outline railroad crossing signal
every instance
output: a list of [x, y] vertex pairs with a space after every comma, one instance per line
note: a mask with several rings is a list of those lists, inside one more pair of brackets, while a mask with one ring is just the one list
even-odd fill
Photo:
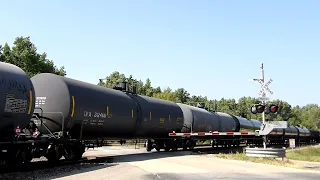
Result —
[[269, 105], [269, 106], [261, 104], [256, 104], [252, 106], [250, 110], [252, 114], [262, 113], [265, 112], [267, 114], [272, 113], [276, 113], [278, 110], [278, 106], [274, 104]]
[[251, 113], [255, 114], [260, 113], [262, 113], [265, 109], [265, 105], [260, 104], [256, 104], [252, 106], [251, 109]]
[[[261, 89], [259, 93], [259, 95], [262, 95], [264, 91], [266, 91], [270, 93], [272, 96], [273, 93], [268, 86], [274, 81], [271, 79], [265, 84], [264, 85], [263, 80], [259, 79], [258, 82], [261, 84]], [[258, 80], [254, 79], [255, 80], [257, 81]]]

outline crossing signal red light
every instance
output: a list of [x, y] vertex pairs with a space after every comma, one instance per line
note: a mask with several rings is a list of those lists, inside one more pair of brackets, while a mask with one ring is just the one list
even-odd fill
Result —
[[269, 107], [270, 112], [272, 113], [276, 113], [278, 110], [278, 106], [274, 104], [271, 104]]

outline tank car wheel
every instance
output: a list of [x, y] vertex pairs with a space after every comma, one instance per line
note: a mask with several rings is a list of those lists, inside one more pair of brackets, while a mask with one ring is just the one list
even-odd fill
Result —
[[188, 146], [189, 150], [193, 150], [195, 146], [196, 143], [194, 141], [190, 140], [187, 141], [187, 148]]
[[178, 149], [177, 145], [175, 143], [172, 148], [172, 151], [177, 151]]
[[24, 148], [16, 150], [11, 151], [11, 157], [10, 155], [6, 161], [8, 162], [5, 164], [13, 165], [26, 164], [31, 162], [32, 158], [31, 151], [28, 149], [22, 149]]
[[65, 159], [70, 160], [75, 162], [81, 159], [83, 154], [85, 151], [85, 146], [80, 142], [74, 142], [74, 143], [70, 145], [66, 145], [65, 147], [65, 151], [63, 157], [64, 155]]
[[165, 152], [168, 152], [172, 149], [170, 147], [166, 147], [164, 148]]
[[46, 156], [46, 157], [48, 160], [48, 162], [52, 163], [56, 163], [57, 162], [61, 159], [62, 155], [63, 154], [51, 153], [49, 155], [49, 152]]
[[156, 141], [155, 143], [155, 147], [154, 148], [159, 152], [160, 152], [162, 147], [164, 146], [162, 145], [161, 145], [159, 141]]
[[188, 148], [187, 143], [186, 141], [185, 141], [183, 142], [182, 143], [182, 147], [185, 152]]
[[165, 152], [169, 152], [171, 149], [171, 143], [167, 141], [164, 143], [164, 148]]
[[55, 163], [59, 161], [63, 155], [62, 151], [63, 153], [63, 151], [62, 147], [59, 145], [51, 145], [47, 150], [47, 152], [45, 156], [48, 160], [48, 162], [53, 163]]
[[20, 155], [21, 159], [20, 158], [20, 163], [25, 164], [26, 164], [30, 163], [33, 158], [32, 157], [31, 153], [29, 149], [25, 149], [27, 150], [22, 151]]
[[152, 146], [153, 144], [151, 140], [146, 140], [145, 145], [147, 151], [149, 152], [154, 148]]
[[176, 140], [172, 142], [172, 151], [177, 151], [178, 149], [178, 145]]

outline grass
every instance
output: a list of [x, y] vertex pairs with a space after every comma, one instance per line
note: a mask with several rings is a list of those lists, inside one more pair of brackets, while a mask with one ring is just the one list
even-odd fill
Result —
[[320, 162], [320, 148], [319, 146], [317, 147], [304, 147], [299, 149], [293, 150], [287, 150], [286, 155], [288, 159], [304, 161], [319, 162]]
[[303, 163], [295, 162], [294, 160], [304, 161], [319, 162], [320, 162], [320, 148], [319, 146], [317, 147], [305, 147], [293, 150], [288, 149], [286, 153], [286, 159], [283, 161], [278, 159], [272, 158], [263, 158], [247, 157], [245, 153], [246, 152], [241, 153], [229, 154], [218, 154], [214, 156], [216, 157], [226, 159], [239, 160], [244, 161], [248, 161], [258, 163], [269, 164], [273, 165], [290, 167], [297, 168], [302, 168], [304, 169], [305, 167]]
[[221, 154], [213, 155], [216, 157], [226, 159], [238, 160], [259, 163], [267, 164], [280, 166], [293, 167], [298, 168], [298, 166], [293, 162], [288, 160], [284, 160], [284, 161], [272, 158], [263, 158], [247, 157], [245, 153], [234, 153], [236, 154], [231, 153], [229, 154]]

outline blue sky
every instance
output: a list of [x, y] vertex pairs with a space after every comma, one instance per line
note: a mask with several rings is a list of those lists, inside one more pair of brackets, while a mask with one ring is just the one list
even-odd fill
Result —
[[16, 36], [30, 36], [40, 52], [47, 52], [48, 56], [59, 66], [64, 65], [69, 77], [92, 83], [97, 83], [99, 78], [103, 78], [114, 71], [119, 71], [127, 75], [131, 74], [136, 78], [144, 80], [149, 77], [154, 86], [177, 88], [184, 87], [192, 94], [206, 96], [210, 98], [238, 98], [244, 96], [257, 96], [260, 86], [255, 82], [248, 82], [249, 79], [258, 78], [260, 74], [260, 63], [264, 62], [266, 79], [271, 78], [275, 81], [269, 86], [274, 93], [270, 98], [277, 98], [287, 101], [292, 105], [312, 103], [320, 104], [320, 84], [318, 71], [320, 64], [320, 10], [320, 0], [283, 0], [279, 1], [235, 0], [204, 0], [200, 1], [182, 0], [114, 0], [68, 1], [64, 0], [46, 1], [41, 0], [23, 1], [14, 0], [8, 1], [1, 0], [0, 7], [1, 16], [0, 43], [12, 43]]

